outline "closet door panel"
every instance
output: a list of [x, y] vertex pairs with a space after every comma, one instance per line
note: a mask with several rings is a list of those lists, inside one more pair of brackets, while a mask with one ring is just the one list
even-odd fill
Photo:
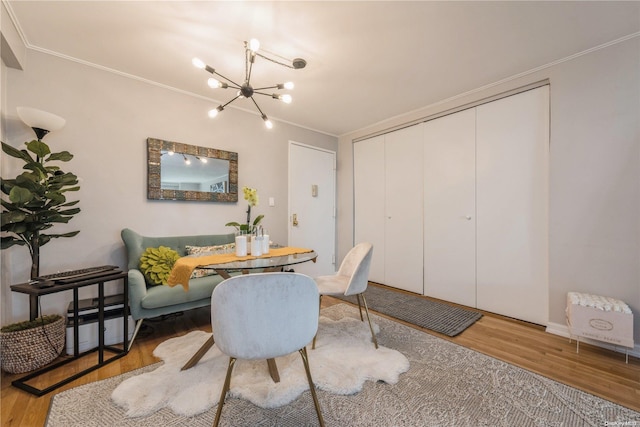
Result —
[[549, 134], [548, 87], [546, 86], [477, 107], [477, 307], [485, 310], [540, 324], [547, 324], [548, 316], [548, 154]]
[[384, 135], [366, 140], [353, 143], [354, 175], [354, 243], [369, 242], [373, 243], [373, 255], [370, 270], [369, 280], [379, 283], [385, 283], [384, 266], [385, 262], [384, 251], [385, 246], [384, 235], [385, 219], [384, 214], [385, 200], [384, 193], [385, 189], [384, 166], [385, 162], [384, 155]]
[[424, 141], [424, 294], [433, 297], [472, 307], [476, 306], [475, 238], [476, 234], [475, 195], [475, 108], [425, 122]]
[[384, 229], [385, 239], [385, 284], [413, 292], [423, 294], [423, 184], [423, 124], [419, 124], [385, 135], [385, 225]]

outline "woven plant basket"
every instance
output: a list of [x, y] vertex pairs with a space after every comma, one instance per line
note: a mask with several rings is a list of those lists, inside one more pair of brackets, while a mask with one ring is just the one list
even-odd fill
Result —
[[8, 332], [0, 332], [0, 362], [2, 370], [11, 373], [22, 373], [35, 370], [49, 363], [59, 356], [64, 347], [66, 331], [65, 330], [65, 317], [61, 317], [57, 320], [48, 324], [24, 330]]

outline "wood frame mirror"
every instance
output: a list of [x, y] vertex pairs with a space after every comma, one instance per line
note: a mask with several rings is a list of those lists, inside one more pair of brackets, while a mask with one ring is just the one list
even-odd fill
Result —
[[147, 138], [148, 161], [148, 191], [147, 198], [151, 200], [173, 200], [227, 202], [238, 202], [238, 153], [153, 138]]

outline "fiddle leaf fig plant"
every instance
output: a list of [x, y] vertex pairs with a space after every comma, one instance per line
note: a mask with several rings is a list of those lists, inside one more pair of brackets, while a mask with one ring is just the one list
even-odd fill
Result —
[[57, 223], [68, 223], [73, 216], [80, 212], [80, 208], [74, 207], [79, 201], [67, 201], [65, 193], [79, 190], [77, 175], [62, 171], [60, 167], [50, 163], [54, 161], [69, 162], [74, 156], [66, 151], [52, 154], [49, 146], [40, 140], [34, 140], [26, 144], [26, 149], [20, 150], [2, 142], [2, 151], [8, 155], [24, 161], [23, 172], [14, 179], [1, 178], [0, 188], [3, 195], [1, 202], [2, 209], [1, 222], [1, 249], [6, 249], [16, 245], [27, 246], [32, 259], [31, 278], [39, 276], [40, 247], [54, 238], [76, 236], [79, 231], [58, 234], [44, 233]]

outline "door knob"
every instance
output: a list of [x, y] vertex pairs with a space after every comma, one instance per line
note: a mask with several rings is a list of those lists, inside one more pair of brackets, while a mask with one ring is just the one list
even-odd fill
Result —
[[297, 214], [293, 214], [292, 217], [292, 225], [294, 226], [298, 226]]
[[472, 218], [472, 217], [467, 215], [467, 216], [464, 217], [468, 220], [471, 220]]

